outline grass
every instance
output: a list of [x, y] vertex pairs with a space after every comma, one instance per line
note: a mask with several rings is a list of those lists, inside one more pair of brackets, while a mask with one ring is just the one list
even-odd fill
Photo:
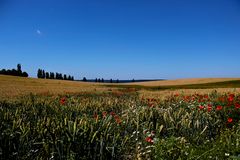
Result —
[[[179, 95], [171, 96], [163, 100], [151, 98], [141, 98], [137, 92], [119, 91], [115, 92], [104, 92], [68, 95], [68, 94], [48, 96], [42, 95], [32, 95], [21, 97], [12, 101], [0, 100], [0, 159], [111, 159], [188, 159], [224, 159], [239, 158], [240, 150], [239, 151], [240, 128], [239, 121], [240, 95], [211, 93], [207, 95]], [[231, 122], [228, 118], [232, 118]]]
[[[0, 159], [114, 159], [185, 159], [189, 160], [194, 159], [240, 159], [240, 151], [239, 147], [240, 141], [240, 109], [239, 80], [199, 84], [154, 86], [130, 85], [111, 85], [65, 81], [22, 78], [7, 76], [0, 76], [1, 94], [4, 98], [0, 98]], [[164, 95], [164, 98], [158, 97]]]

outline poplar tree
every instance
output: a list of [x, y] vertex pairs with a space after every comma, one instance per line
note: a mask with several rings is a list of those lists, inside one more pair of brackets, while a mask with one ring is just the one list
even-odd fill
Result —
[[64, 74], [64, 78], [62, 79], [67, 80], [67, 76], [68, 75]]
[[49, 72], [46, 72], [46, 79], [49, 79], [50, 77]]
[[42, 77], [42, 70], [40, 69], [38, 69], [37, 77], [40, 78]]

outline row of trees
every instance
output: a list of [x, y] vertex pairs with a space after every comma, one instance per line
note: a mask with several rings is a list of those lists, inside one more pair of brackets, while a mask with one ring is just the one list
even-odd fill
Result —
[[[95, 82], [102, 83], [106, 82], [115, 83], [119, 83], [119, 80], [118, 79], [114, 81], [115, 80], [109, 79], [111, 80], [106, 80], [106, 81], [102, 78], [97, 78], [96, 77]], [[89, 81], [93, 82], [93, 80], [87, 80], [87, 79], [85, 76], [82, 81], [85, 82]]]
[[[103, 79], [97, 78], [96, 77], [95, 82], [100, 82], [104, 83], [106, 81], [102, 78]], [[106, 82], [115, 83], [119, 83], [119, 82], [118, 78], [117, 80], [110, 79], [110, 80]]]
[[68, 75], [64, 74], [56, 72], [57, 73], [51, 72], [44, 72], [46, 71], [42, 69], [38, 69], [37, 77], [39, 78], [46, 79], [52, 79], [67, 80], [72, 80], [73, 82], [74, 78], [75, 77]]
[[[102, 83], [106, 82], [107, 83], [119, 83], [119, 82], [118, 78], [117, 80], [109, 79], [111, 80], [105, 80], [102, 78], [97, 78], [96, 77], [95, 82]], [[95, 80], [87, 80], [87, 79], [85, 76], [82, 81], [87, 82], [88, 81], [92, 82]], [[132, 78], [131, 82], [135, 82], [134, 78], [133, 80]], [[129, 82], [130, 82], [130, 81], [129, 80]]]
[[96, 77], [95, 82], [100, 82], [104, 83], [104, 79], [102, 78], [103, 79], [98, 78], [98, 80]]
[[8, 69], [4, 69], [0, 70], [0, 74], [7, 75], [17, 76], [24, 77], [28, 77], [28, 73], [24, 71], [24, 73], [21, 68], [21, 64], [17, 64], [17, 69], [11, 69], [13, 70]]
[[[107, 83], [119, 83], [119, 82], [118, 78], [117, 80], [109, 79], [111, 80], [105, 80], [102, 78], [97, 78], [96, 77], [95, 82], [102, 83], [106, 82]], [[92, 82], [95, 80], [87, 80], [86, 76], [85, 78], [84, 76], [82, 81], [85, 82]], [[129, 81], [127, 82], [135, 82], [135, 80], [133, 79]]]
[[[70, 80], [74, 81], [74, 77], [73, 76], [60, 73], [56, 72], [57, 73], [51, 72], [46, 72], [46, 71], [42, 69], [38, 69], [37, 76], [38, 78], [47, 79], [53, 79], [66, 80]], [[24, 71], [24, 73], [21, 68], [21, 64], [17, 64], [17, 69], [11, 69], [13, 70], [8, 69], [4, 69], [0, 70], [0, 74], [7, 75], [19, 76], [24, 77], [28, 77], [28, 73]], [[106, 82], [111, 83], [119, 83], [119, 82], [118, 78], [117, 80], [109, 79], [111, 80], [105, 80], [102, 78], [97, 78], [96, 77], [95, 82], [102, 83]], [[95, 80], [87, 80], [87, 79], [85, 76], [82, 81], [86, 82], [89, 81], [93, 82]], [[133, 82], [135, 82], [134, 78], [132, 81]]]
[[[119, 83], [119, 82], [118, 78], [117, 80], [109, 79], [111, 80], [105, 80], [102, 78], [97, 78], [96, 77], [95, 82], [102, 83], [106, 82], [109, 83]], [[95, 80], [87, 80], [87, 79], [85, 76], [82, 81], [85, 82], [92, 82]]]

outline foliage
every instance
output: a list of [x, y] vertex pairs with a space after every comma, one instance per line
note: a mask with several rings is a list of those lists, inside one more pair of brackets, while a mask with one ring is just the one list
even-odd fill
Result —
[[37, 76], [39, 78], [46, 79], [44, 78], [48, 79], [52, 79], [65, 80], [72, 80], [73, 82], [74, 78], [74, 77], [69, 75], [68, 77], [66, 74], [64, 74], [56, 72], [56, 74], [52, 72], [48, 73], [50, 72], [44, 72], [46, 71], [42, 69], [38, 69]]
[[4, 69], [0, 70], [0, 74], [7, 75], [17, 76], [24, 77], [28, 77], [28, 73], [27, 72], [23, 72], [21, 69], [21, 64], [17, 64], [17, 70], [15, 69], [11, 69], [13, 70], [7, 69], [8, 70]]

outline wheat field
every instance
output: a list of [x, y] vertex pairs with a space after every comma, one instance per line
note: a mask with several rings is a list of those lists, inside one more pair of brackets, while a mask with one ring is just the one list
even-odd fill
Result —
[[[90, 92], [94, 92], [111, 91], [116, 90], [119, 88], [114, 88], [115, 84], [111, 84], [113, 87], [106, 87], [106, 84], [109, 85], [109, 83], [99, 83], [75, 81], [51, 80], [44, 79], [28, 78], [18, 77], [12, 76], [0, 75], [0, 98], [7, 98], [25, 95], [32, 93], [37, 94], [60, 94], [71, 93]], [[127, 83], [127, 85], [156, 86], [163, 86], [195, 84], [200, 84], [216, 82], [221, 82], [233, 80], [240, 80], [240, 78], [200, 78], [196, 79], [187, 79], [169, 80], [159, 81], [145, 82]], [[161, 98], [177, 93], [193, 94], [196, 93], [208, 93], [216, 90], [221, 93], [232, 92], [240, 93], [240, 88], [215, 88], [213, 89], [185, 89], [173, 90], [155, 91], [139, 90], [140, 95], [147, 97], [152, 96], [156, 97]], [[121, 86], [121, 83], [116, 83]]]
[[55, 94], [74, 93], [86, 91], [104, 90], [104, 88], [96, 84], [92, 83], [71, 81], [55, 80], [38, 79], [34, 78], [27, 78], [11, 76], [0, 75], [0, 97], [11, 97], [33, 93], [36, 94]]
[[170, 80], [154, 81], [147, 82], [143, 82], [127, 83], [133, 85], [152, 86], [163, 86], [180, 85], [197, 84], [212, 83], [228, 81], [240, 80], [240, 78], [190, 78], [188, 79], [182, 79]]

